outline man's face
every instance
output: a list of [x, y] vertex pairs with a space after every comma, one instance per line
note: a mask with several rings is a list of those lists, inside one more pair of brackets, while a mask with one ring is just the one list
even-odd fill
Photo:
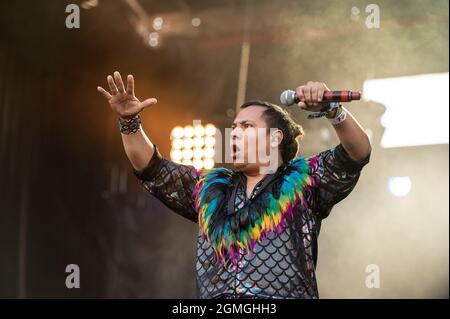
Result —
[[[260, 168], [262, 164], [266, 164], [269, 162], [263, 158], [260, 154], [268, 154], [272, 151], [270, 150], [271, 140], [269, 136], [270, 131], [264, 118], [263, 113], [266, 109], [266, 107], [256, 105], [252, 105], [240, 110], [233, 122], [230, 137], [230, 141], [231, 157], [236, 170], [249, 173], [256, 173]], [[277, 154], [278, 156], [277, 145], [275, 145]]]

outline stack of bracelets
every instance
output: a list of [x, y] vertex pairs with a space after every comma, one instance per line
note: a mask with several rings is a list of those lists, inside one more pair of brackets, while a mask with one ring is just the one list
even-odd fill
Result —
[[342, 122], [346, 119], [347, 115], [347, 113], [345, 109], [340, 106], [338, 107], [333, 109], [327, 113], [326, 118], [329, 120], [332, 125], [336, 125]]
[[119, 124], [120, 132], [123, 134], [127, 135], [134, 134], [140, 130], [141, 120], [141, 118], [139, 114], [138, 114], [133, 117], [129, 119], [125, 119], [119, 118]]
[[321, 117], [325, 117], [329, 120], [332, 125], [336, 125], [342, 122], [346, 119], [347, 115], [347, 113], [340, 103], [336, 102], [330, 102], [327, 109], [319, 112], [312, 113], [307, 116], [308, 119], [316, 119]]

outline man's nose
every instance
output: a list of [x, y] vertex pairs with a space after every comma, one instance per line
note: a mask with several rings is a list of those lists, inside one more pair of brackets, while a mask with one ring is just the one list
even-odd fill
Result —
[[231, 133], [230, 134], [230, 138], [233, 140], [240, 139], [242, 136], [242, 130], [236, 127], [237, 128], [232, 129]]

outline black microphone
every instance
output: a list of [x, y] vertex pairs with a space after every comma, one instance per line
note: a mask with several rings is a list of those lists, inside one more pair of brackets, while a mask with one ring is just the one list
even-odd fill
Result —
[[[360, 100], [361, 97], [361, 93], [357, 91], [344, 90], [340, 91], [325, 91], [321, 102], [349, 102], [355, 100]], [[286, 90], [281, 94], [280, 99], [281, 103], [285, 106], [289, 106], [301, 102], [295, 91], [291, 90]]]

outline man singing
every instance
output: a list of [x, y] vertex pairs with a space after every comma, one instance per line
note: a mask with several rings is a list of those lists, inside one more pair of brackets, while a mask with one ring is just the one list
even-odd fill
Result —
[[[153, 97], [141, 102], [134, 96], [134, 78], [128, 74], [126, 88], [119, 73], [115, 71], [113, 76], [107, 76], [109, 92], [100, 87], [96, 88], [108, 101], [113, 111], [117, 114], [124, 148], [137, 176], [146, 190], [175, 212], [198, 224], [196, 275], [198, 298], [319, 298], [315, 274], [317, 258], [317, 241], [322, 219], [326, 218], [334, 205], [349, 195], [357, 183], [362, 167], [369, 162], [371, 147], [369, 140], [362, 128], [350, 113], [340, 105], [326, 114], [341, 143], [335, 147], [310, 157], [297, 157], [298, 141], [304, 133], [302, 129], [282, 107], [263, 101], [250, 101], [243, 104], [232, 124], [230, 141], [234, 170], [223, 168], [214, 168], [210, 170], [198, 170], [191, 166], [178, 164], [163, 158], [157, 148], [146, 135], [141, 125], [140, 111], [158, 102]], [[298, 104], [303, 110], [316, 112], [324, 109], [323, 94], [329, 90], [323, 82], [310, 82], [295, 89], [300, 100]], [[262, 169], [268, 165], [257, 156], [262, 151], [276, 153], [275, 171], [269, 172]], [[262, 130], [267, 134], [263, 140], [257, 132]]]

